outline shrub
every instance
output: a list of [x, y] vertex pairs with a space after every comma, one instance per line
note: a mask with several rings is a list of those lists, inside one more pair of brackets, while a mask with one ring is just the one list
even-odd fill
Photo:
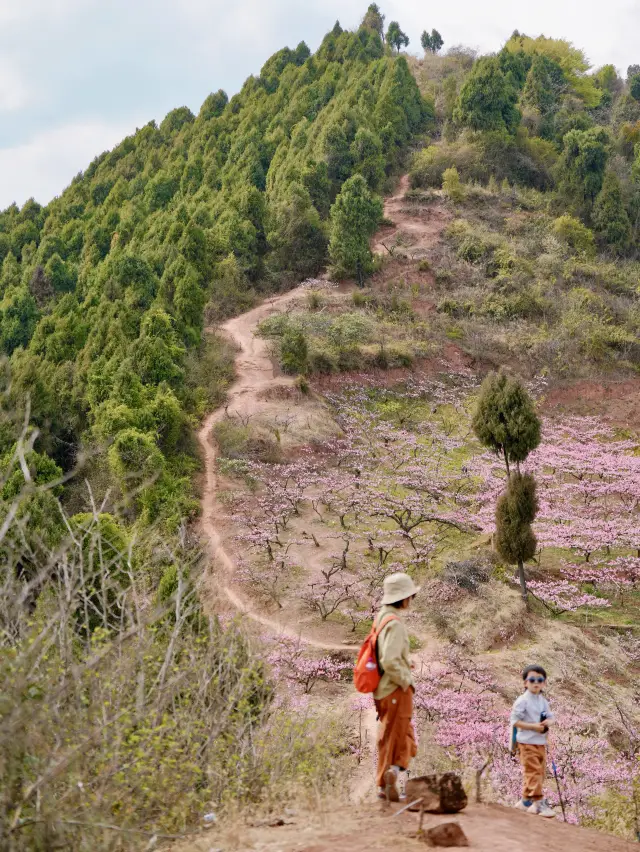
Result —
[[455, 203], [462, 201], [464, 198], [464, 189], [461, 184], [458, 169], [454, 166], [445, 170], [443, 177], [442, 186], [443, 192], [449, 199]]
[[482, 584], [488, 583], [491, 577], [492, 566], [489, 560], [477, 558], [456, 562], [448, 562], [443, 571], [443, 580], [448, 583], [471, 593], [478, 593]]
[[226, 418], [213, 425], [213, 435], [218, 447], [219, 456], [224, 458], [233, 459], [240, 459], [248, 455], [248, 451], [250, 438], [250, 431], [246, 426], [242, 426], [232, 419]]
[[308, 349], [306, 337], [302, 331], [291, 328], [286, 331], [282, 337], [280, 345], [280, 359], [282, 368], [285, 373], [292, 374], [302, 374], [306, 372], [308, 364]]
[[338, 368], [336, 352], [328, 349], [321, 349], [313, 348], [309, 354], [308, 365], [310, 373], [328, 374], [336, 372]]
[[555, 219], [552, 225], [552, 232], [578, 254], [582, 254], [588, 257], [595, 255], [595, 242], [593, 232], [579, 220], [571, 215], [566, 214]]

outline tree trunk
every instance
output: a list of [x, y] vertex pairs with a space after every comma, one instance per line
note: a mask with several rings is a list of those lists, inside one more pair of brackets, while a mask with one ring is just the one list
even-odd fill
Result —
[[528, 599], [528, 593], [526, 580], [523, 561], [519, 559], [518, 564], [519, 577], [523, 599], [526, 607], [529, 608]]
[[504, 450], [504, 456], [507, 474], [507, 478], [510, 479], [510, 467], [506, 447]]

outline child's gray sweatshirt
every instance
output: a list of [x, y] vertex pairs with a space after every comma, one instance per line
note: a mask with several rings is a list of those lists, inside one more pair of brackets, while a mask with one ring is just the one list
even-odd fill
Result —
[[[517, 698], [513, 705], [511, 716], [511, 724], [513, 725], [518, 721], [536, 724], [541, 722], [541, 713], [546, 713], [547, 720], [553, 718], [548, 701], [541, 692], [537, 695], [527, 690]], [[517, 742], [525, 744], [546, 745], [547, 741], [547, 734], [541, 733], [531, 730], [517, 729]]]

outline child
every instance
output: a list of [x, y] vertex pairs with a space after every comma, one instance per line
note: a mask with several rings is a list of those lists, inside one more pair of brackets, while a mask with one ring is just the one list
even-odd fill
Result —
[[525, 685], [525, 691], [514, 703], [511, 715], [511, 723], [517, 730], [517, 743], [523, 771], [523, 795], [516, 807], [527, 812], [549, 818], [555, 817], [555, 813], [543, 797], [543, 786], [546, 769], [546, 747], [549, 724], [553, 717], [547, 699], [541, 694], [546, 680], [546, 672], [541, 666], [533, 665], [527, 667], [522, 674]]

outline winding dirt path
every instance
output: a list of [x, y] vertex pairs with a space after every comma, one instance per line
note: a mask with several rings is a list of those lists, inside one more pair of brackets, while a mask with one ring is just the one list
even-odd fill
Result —
[[[241, 417], [251, 416], [260, 408], [266, 392], [278, 387], [294, 387], [294, 378], [275, 375], [267, 342], [256, 335], [257, 326], [270, 315], [285, 311], [306, 294], [305, 288], [301, 286], [284, 294], [265, 301], [257, 307], [224, 323], [220, 330], [238, 350], [235, 362], [236, 380], [229, 390], [226, 404], [213, 412], [207, 417], [198, 434], [205, 462], [206, 473], [202, 499], [202, 529], [208, 541], [212, 562], [218, 569], [217, 579], [221, 581], [220, 590], [234, 609], [272, 633], [303, 641], [309, 647], [321, 651], [355, 651], [358, 646], [319, 641], [303, 633], [286, 622], [259, 612], [251, 602], [239, 592], [233, 580], [237, 565], [220, 532], [224, 522], [224, 513], [218, 501], [218, 480], [216, 472], [217, 447], [212, 435], [213, 426], [223, 418], [226, 411]], [[431, 209], [427, 217], [413, 215], [406, 210], [405, 194], [409, 186], [408, 176], [403, 176], [394, 195], [385, 199], [384, 216], [394, 222], [393, 228], [383, 228], [372, 240], [373, 251], [387, 253], [383, 241], [388, 244], [401, 232], [410, 234], [415, 248], [428, 245], [438, 238], [446, 221], [440, 209]], [[360, 801], [373, 790], [373, 778], [369, 760], [365, 758], [355, 775], [351, 789], [351, 800]], [[372, 706], [362, 714], [362, 744], [372, 752], [375, 747], [377, 724], [375, 710]], [[431, 649], [424, 649], [415, 659], [417, 665], [423, 664]]]
[[264, 302], [257, 307], [226, 322], [220, 330], [238, 349], [235, 365], [237, 378], [229, 390], [226, 404], [213, 412], [207, 417], [198, 434], [198, 438], [204, 456], [206, 473], [202, 499], [202, 529], [207, 539], [212, 560], [218, 567], [222, 582], [221, 591], [233, 607], [254, 622], [259, 624], [276, 634], [303, 641], [307, 646], [325, 651], [354, 650], [354, 645], [321, 642], [305, 635], [285, 622], [260, 613], [233, 585], [233, 578], [237, 567], [232, 554], [226, 547], [219, 530], [222, 523], [223, 513], [217, 498], [218, 488], [216, 469], [217, 447], [211, 433], [213, 426], [225, 417], [225, 411], [242, 416], [251, 415], [259, 405], [259, 399], [264, 392], [277, 386], [293, 387], [294, 378], [275, 375], [266, 340], [255, 335], [258, 324], [273, 313], [281, 312], [306, 293], [302, 286], [283, 294]]
[[[310, 647], [325, 651], [354, 650], [354, 645], [322, 642], [306, 636], [283, 621], [263, 615], [234, 587], [233, 578], [237, 566], [220, 533], [223, 515], [217, 496], [218, 487], [216, 471], [217, 448], [211, 434], [213, 426], [225, 417], [225, 411], [243, 417], [254, 414], [266, 392], [277, 387], [294, 387], [294, 378], [275, 375], [267, 342], [256, 335], [257, 326], [270, 315], [284, 311], [305, 296], [305, 288], [301, 286], [288, 292], [265, 301], [257, 307], [225, 322], [219, 330], [239, 349], [235, 361], [236, 378], [227, 395], [227, 403], [210, 414], [203, 423], [198, 435], [205, 462], [205, 480], [202, 497], [202, 529], [208, 541], [212, 560], [217, 566], [223, 579], [222, 592], [232, 606], [253, 621], [278, 634], [303, 641]], [[406, 174], [401, 179], [394, 195], [385, 199], [384, 215], [395, 222], [394, 232], [400, 227], [413, 230], [430, 239], [443, 228], [441, 223], [418, 221], [402, 212], [405, 194], [410, 184]], [[372, 241], [373, 251], [385, 252], [377, 234]]]

